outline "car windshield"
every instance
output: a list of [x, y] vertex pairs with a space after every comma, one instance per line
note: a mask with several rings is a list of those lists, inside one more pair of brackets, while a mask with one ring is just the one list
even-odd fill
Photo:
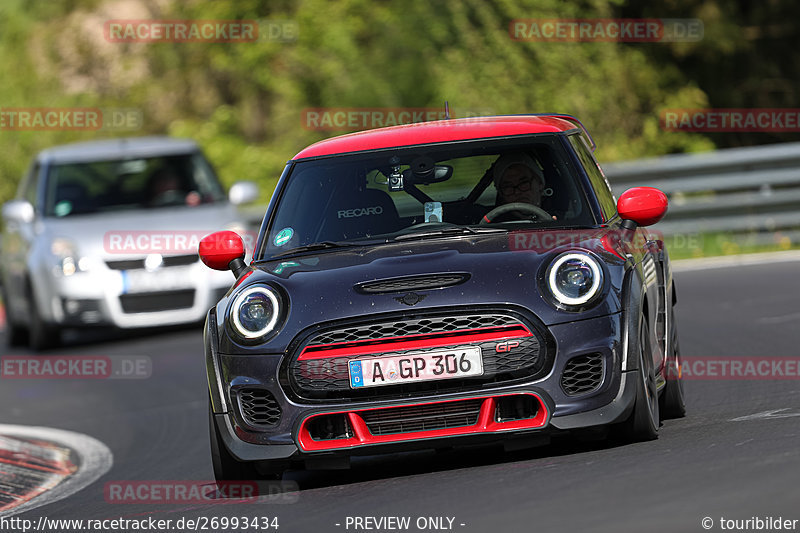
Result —
[[541, 134], [512, 140], [455, 143], [387, 150], [298, 162], [293, 167], [277, 203], [259, 257], [265, 259], [313, 250], [439, 237], [446, 235], [505, 231], [524, 228], [585, 227], [595, 224], [595, 218], [589, 207], [574, 165], [560, 138], [552, 134]]
[[90, 162], [56, 164], [51, 167], [48, 174], [44, 211], [46, 216], [60, 217], [124, 209], [135, 209], [188, 206], [217, 202], [226, 197], [211, 167], [200, 153], [182, 155]]

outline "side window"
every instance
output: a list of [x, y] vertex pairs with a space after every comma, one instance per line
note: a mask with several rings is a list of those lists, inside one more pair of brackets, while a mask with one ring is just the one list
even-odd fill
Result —
[[606, 179], [590, 151], [582, 141], [577, 134], [568, 137], [580, 160], [584, 168], [588, 175], [604, 215], [604, 219], [608, 220], [614, 216], [616, 212], [616, 201], [607, 180]]

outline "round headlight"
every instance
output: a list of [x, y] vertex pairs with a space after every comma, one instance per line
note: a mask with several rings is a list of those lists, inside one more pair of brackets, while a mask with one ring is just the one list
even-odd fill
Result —
[[557, 257], [548, 269], [547, 280], [549, 288], [555, 298], [561, 303], [567, 305], [581, 305], [592, 299], [602, 289], [602, 269], [595, 259], [586, 253], [570, 252]]
[[238, 334], [247, 339], [256, 339], [264, 336], [273, 331], [278, 321], [280, 309], [278, 296], [271, 288], [264, 286], [254, 286], [246, 289], [236, 296], [231, 309], [231, 317], [234, 328]]

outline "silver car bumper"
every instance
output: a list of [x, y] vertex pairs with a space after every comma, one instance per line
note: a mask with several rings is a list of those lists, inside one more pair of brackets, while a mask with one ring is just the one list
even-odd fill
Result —
[[45, 322], [66, 326], [110, 325], [121, 328], [132, 328], [162, 326], [199, 322], [203, 320], [209, 308], [215, 305], [235, 280], [230, 272], [220, 272], [209, 269], [198, 260], [190, 264], [163, 267], [151, 271], [141, 268], [127, 269], [109, 266], [108, 262], [97, 260], [85, 271], [66, 276], [53, 272], [38, 277], [35, 292], [39, 309]]

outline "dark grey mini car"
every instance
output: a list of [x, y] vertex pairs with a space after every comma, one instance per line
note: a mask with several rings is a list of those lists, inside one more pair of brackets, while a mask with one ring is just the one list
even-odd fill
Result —
[[353, 455], [496, 441], [512, 443], [570, 430], [615, 426], [634, 439], [657, 438], [662, 418], [684, 415], [682, 382], [672, 373], [680, 353], [673, 310], [676, 299], [668, 255], [663, 243], [642, 228], [660, 221], [667, 208], [667, 196], [653, 188], [633, 188], [616, 201], [592, 154], [593, 142], [577, 119], [560, 115], [527, 115], [451, 120], [380, 129], [330, 139], [305, 148], [288, 163], [264, 219], [252, 263], [244, 263], [242, 242], [231, 232], [219, 232], [201, 241], [200, 256], [211, 268], [234, 271], [236, 284], [208, 315], [205, 334], [213, 463], [218, 480], [275, 475], [294, 465], [345, 461]]

